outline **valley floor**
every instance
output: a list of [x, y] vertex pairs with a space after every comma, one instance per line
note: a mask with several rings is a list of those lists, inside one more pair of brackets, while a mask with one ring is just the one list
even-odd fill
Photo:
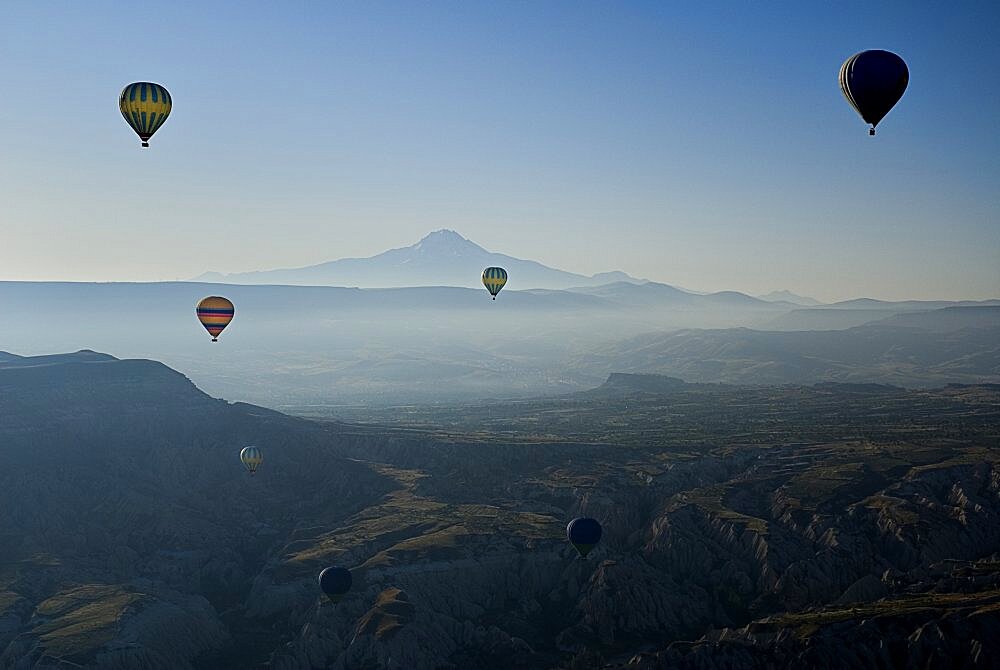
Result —
[[[179, 374], [149, 361], [102, 359], [0, 371], [0, 406], [0, 668], [102, 667], [107, 668], [557, 668], [990, 667], [1000, 639], [1000, 386], [974, 385], [915, 391], [870, 384], [738, 388], [643, 375], [614, 375], [599, 389], [557, 398], [374, 410], [349, 422], [301, 419], [206, 397]], [[564, 538], [566, 521], [582, 514], [600, 519], [606, 534], [588, 560], [579, 560]], [[351, 568], [355, 586], [338, 606], [321, 602], [315, 581], [319, 569], [336, 563]], [[236, 454], [245, 443], [259, 445], [266, 457], [256, 478], [241, 472]]]

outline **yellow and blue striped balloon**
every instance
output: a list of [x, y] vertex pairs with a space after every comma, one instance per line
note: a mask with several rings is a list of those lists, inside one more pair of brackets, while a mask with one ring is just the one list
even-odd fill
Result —
[[149, 82], [137, 82], [128, 85], [123, 89], [120, 98], [120, 110], [126, 121], [138, 135], [142, 143], [142, 147], [148, 147], [150, 137], [163, 125], [172, 110], [172, 100], [168, 91], [161, 85]]
[[508, 277], [507, 273], [503, 268], [497, 267], [488, 267], [483, 271], [482, 278], [482, 282], [494, 299], [501, 289], [505, 286]]
[[251, 474], [253, 475], [263, 460], [262, 452], [257, 446], [248, 446], [242, 449], [240, 456], [241, 461]]

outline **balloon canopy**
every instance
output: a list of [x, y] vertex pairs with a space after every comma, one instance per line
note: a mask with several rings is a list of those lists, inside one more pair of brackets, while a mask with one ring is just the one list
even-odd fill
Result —
[[572, 520], [567, 526], [567, 537], [570, 542], [577, 550], [581, 557], [586, 557], [589, 552], [599, 543], [602, 535], [602, 529], [601, 525], [597, 520], [587, 517], [580, 517]]
[[871, 127], [869, 134], [874, 135], [876, 126], [897, 103], [906, 89], [909, 77], [908, 69], [902, 58], [891, 52], [880, 50], [868, 50], [856, 54], [847, 59], [840, 69], [839, 78], [840, 87], [847, 100]]
[[240, 454], [241, 461], [251, 474], [253, 475], [263, 460], [262, 452], [257, 446], [248, 446], [243, 448]]
[[319, 585], [322, 590], [332, 602], [337, 603], [341, 601], [346, 593], [350, 590], [353, 580], [350, 571], [345, 568], [336, 566], [326, 568], [320, 572], [318, 579]]
[[168, 91], [161, 85], [149, 82], [137, 82], [128, 85], [122, 90], [119, 103], [121, 112], [126, 121], [138, 135], [143, 147], [149, 147], [148, 141], [155, 132], [161, 127], [168, 117], [172, 108], [172, 100]]
[[505, 285], [508, 277], [507, 273], [503, 268], [497, 267], [488, 267], [483, 271], [482, 278], [482, 282], [492, 296], [494, 300], [496, 296]]
[[228, 325], [234, 317], [234, 304], [226, 298], [219, 296], [209, 296], [199, 302], [196, 309], [198, 319], [212, 337], [213, 342], [217, 341], [218, 336]]

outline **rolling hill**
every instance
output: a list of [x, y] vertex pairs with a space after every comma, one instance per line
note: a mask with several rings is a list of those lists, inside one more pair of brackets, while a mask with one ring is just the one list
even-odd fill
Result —
[[822, 305], [821, 302], [811, 297], [799, 295], [787, 290], [776, 290], [766, 294], [757, 296], [759, 298], [771, 302], [784, 302], [809, 307]]
[[592, 372], [658, 373], [672, 375], [690, 382], [716, 382], [746, 384], [812, 383], [826, 381], [890, 383], [905, 386], [934, 386], [953, 382], [980, 383], [1000, 381], [1000, 306], [950, 307], [924, 312], [906, 311], [872, 323], [841, 330], [807, 331], [766, 331], [747, 329], [686, 330], [647, 334], [591, 351], [577, 359], [574, 365]]

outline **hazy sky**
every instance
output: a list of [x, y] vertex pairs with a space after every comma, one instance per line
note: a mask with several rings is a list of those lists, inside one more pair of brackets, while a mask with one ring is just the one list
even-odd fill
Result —
[[[761, 292], [783, 287], [824, 299], [866, 296], [885, 298], [983, 298], [1000, 296], [1000, 3], [635, 2], [179, 3], [5, 2], [0, 5], [0, 224], [0, 279], [146, 280], [188, 278], [207, 270], [236, 271], [304, 265], [411, 244], [434, 228], [450, 227], [487, 248], [585, 274], [612, 269], [695, 289]], [[910, 88], [873, 137], [839, 93], [836, 74], [843, 59], [868, 47], [897, 51], [910, 66]], [[159, 81], [173, 93], [174, 112], [145, 151], [120, 116], [116, 100], [122, 85], [135, 80]]]

